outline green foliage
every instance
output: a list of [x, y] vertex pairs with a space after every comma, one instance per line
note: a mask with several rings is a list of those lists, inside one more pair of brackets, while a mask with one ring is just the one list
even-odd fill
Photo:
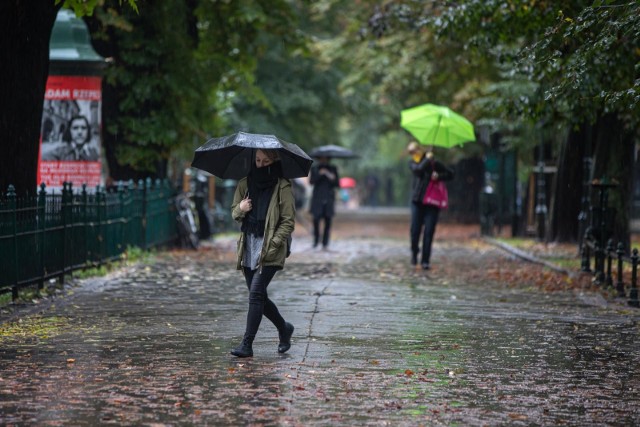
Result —
[[640, 109], [640, 81], [637, 77], [640, 65], [640, 3], [635, 2], [611, 2], [607, 5], [596, 2], [594, 7], [586, 7], [573, 15], [559, 10], [557, 22], [546, 31], [548, 36], [529, 47], [525, 52], [527, 63], [532, 66], [534, 78], [547, 83], [543, 103], [554, 105], [565, 105], [573, 122], [587, 121], [594, 122], [599, 115], [612, 113], [624, 118], [629, 126], [637, 126]]
[[117, 115], [108, 116], [106, 132], [119, 141], [116, 148], [116, 156], [120, 164], [128, 164], [140, 171], [154, 172], [158, 164], [168, 159], [174, 147], [191, 141], [193, 133], [200, 130], [204, 117], [203, 111], [207, 111], [206, 98], [201, 92], [206, 85], [202, 66], [194, 59], [194, 42], [189, 33], [189, 19], [192, 12], [183, 2], [165, 2], [152, 6], [148, 4], [141, 5], [140, 13], [130, 10], [119, 11], [113, 4], [104, 6], [95, 13], [101, 24], [100, 31], [94, 32], [94, 36], [105, 44], [113, 61], [105, 74], [105, 81], [114, 88], [117, 98]]
[[488, 1], [472, 0], [443, 8], [442, 14], [424, 20], [426, 26], [435, 30], [439, 37], [453, 38], [465, 43], [465, 49], [481, 52], [508, 69], [511, 76], [502, 75], [501, 82], [511, 78], [529, 80], [538, 86], [527, 95], [521, 93], [515, 97], [505, 96], [505, 111], [523, 117], [560, 119], [575, 123], [595, 120], [601, 113], [614, 113], [631, 118], [637, 115], [640, 96], [637, 67], [639, 57], [640, 9], [638, 2], [621, 1], [595, 2], [574, 0], [555, 1], [496, 0]]
[[236, 128], [259, 133], [272, 133], [308, 149], [316, 145], [338, 142], [337, 123], [341, 116], [342, 106], [337, 89], [339, 74], [334, 70], [320, 70], [316, 60], [301, 51], [288, 52], [271, 36], [270, 41], [266, 40], [267, 50], [258, 61], [256, 72], [256, 84], [265, 98], [255, 98], [245, 95], [238, 96], [234, 103], [235, 114], [232, 121]]
[[[96, 8], [100, 6], [103, 2], [103, 0], [55, 0], [55, 5], [62, 4], [62, 7], [68, 9], [73, 10], [76, 16], [80, 17], [87, 16], [91, 16]], [[137, 12], [138, 11], [137, 4], [137, 0], [127, 0], [128, 6], [133, 10]], [[119, 3], [121, 6], [125, 1], [120, 0]]]
[[[375, 104], [381, 114], [376, 132], [381, 135], [398, 129], [398, 112], [403, 108], [425, 102], [445, 104], [474, 121], [478, 129], [501, 133], [506, 148], [525, 148], [519, 153], [528, 153], [542, 138], [560, 145], [570, 125], [594, 120], [603, 114], [615, 113], [629, 129], [637, 128], [640, 95], [638, 73], [639, 65], [640, 3], [628, 1], [603, 1], [567, 0], [553, 1], [507, 0], [468, 0], [457, 2], [420, 2], [400, 0], [385, 3], [364, 1], [357, 3], [338, 0], [317, 1], [315, 8], [319, 15], [338, 8], [343, 13], [338, 36], [317, 44], [325, 60], [346, 70], [341, 89], [345, 97], [369, 95], [366, 100]], [[466, 144], [465, 153], [481, 148], [480, 144]]]
[[105, 118], [107, 139], [113, 143], [118, 164], [127, 165], [140, 172], [156, 173], [158, 167], [177, 154], [184, 156], [183, 161], [191, 160], [192, 150], [210, 135], [226, 132], [226, 122], [231, 101], [239, 94], [261, 100], [265, 99], [255, 80], [256, 63], [266, 50], [263, 34], [274, 34], [284, 46], [299, 44], [300, 37], [289, 24], [293, 18], [288, 3], [284, 1], [244, 1], [222, 2], [169, 0], [164, 2], [140, 4], [139, 12], [118, 9], [116, 0], [110, 0], [97, 9], [93, 37], [112, 60], [104, 79], [113, 89], [117, 98], [116, 108]]

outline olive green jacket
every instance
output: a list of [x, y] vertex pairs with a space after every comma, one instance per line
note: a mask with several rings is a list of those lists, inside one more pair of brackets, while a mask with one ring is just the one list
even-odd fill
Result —
[[[295, 224], [295, 203], [291, 183], [288, 179], [279, 178], [278, 183], [274, 189], [268, 209], [265, 224], [264, 242], [258, 263], [260, 269], [264, 266], [274, 266], [282, 268], [285, 262], [287, 251], [287, 240], [293, 231]], [[238, 222], [242, 222], [246, 212], [241, 211], [239, 205], [247, 193], [248, 189], [247, 178], [242, 178], [237, 184], [231, 208], [232, 217]], [[244, 252], [245, 236], [242, 232], [237, 243], [237, 269], [241, 269]]]

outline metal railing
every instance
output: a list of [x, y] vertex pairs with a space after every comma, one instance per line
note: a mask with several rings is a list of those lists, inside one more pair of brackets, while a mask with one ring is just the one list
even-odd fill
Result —
[[[589, 238], [585, 238], [582, 245], [582, 251], [581, 270], [587, 272], [593, 272], [595, 283], [614, 289], [613, 263], [615, 259], [616, 266], [615, 289], [618, 296], [622, 298], [627, 297], [626, 290], [626, 283], [630, 284], [629, 285], [628, 305], [635, 307], [640, 307], [640, 302], [638, 298], [638, 266], [640, 258], [637, 247], [633, 249], [630, 255], [626, 255], [624, 246], [621, 242], [615, 245], [612, 239], [609, 239], [606, 246], [602, 246], [597, 239]], [[630, 274], [625, 274], [624, 263], [631, 265], [631, 270]], [[594, 259], [594, 269], [592, 270], [590, 261], [592, 254]]]
[[169, 243], [175, 240], [177, 235], [175, 206], [173, 202], [176, 192], [167, 181], [146, 179], [135, 185], [132, 181], [109, 191], [99, 186], [91, 193], [84, 184], [75, 194], [71, 183], [65, 183], [61, 193], [47, 193], [44, 183], [36, 196], [17, 197], [11, 185], [6, 194], [0, 195], [0, 295], [11, 291], [13, 299], [17, 299], [20, 289], [37, 283], [39, 290], [43, 288], [46, 280], [57, 278], [64, 283], [64, 275], [74, 270], [99, 265], [118, 258], [130, 245], [144, 249]]

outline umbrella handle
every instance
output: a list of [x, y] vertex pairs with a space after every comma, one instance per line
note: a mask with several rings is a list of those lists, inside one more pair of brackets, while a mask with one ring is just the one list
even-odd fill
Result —
[[[440, 126], [442, 118], [442, 117], [441, 113], [438, 117], [439, 117], [438, 124], [437, 129], [436, 127], [436, 132], [433, 138], [433, 141], [436, 141], [437, 139], [437, 135], [439, 131]], [[433, 143], [432, 145], [434, 145]]]

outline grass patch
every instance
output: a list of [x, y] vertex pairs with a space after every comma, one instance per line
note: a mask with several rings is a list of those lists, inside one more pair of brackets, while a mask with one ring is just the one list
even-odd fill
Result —
[[45, 317], [38, 316], [34, 317], [30, 317], [9, 323], [0, 325], [0, 341], [17, 338], [24, 339], [47, 339], [60, 333], [62, 329], [69, 324], [69, 320], [63, 317]]
[[[69, 274], [65, 276], [65, 284], [73, 281], [105, 276], [111, 272], [130, 263], [140, 262], [149, 264], [154, 262], [157, 253], [155, 249], [145, 250], [137, 247], [130, 246], [114, 261], [108, 261], [100, 266], [89, 264], [83, 268], [75, 270]], [[13, 301], [11, 291], [0, 294], [0, 307], [4, 307], [12, 303], [27, 303], [51, 295], [63, 287], [57, 283], [57, 279], [50, 279], [45, 284], [44, 290], [38, 291], [36, 283], [19, 289], [17, 301]]]

